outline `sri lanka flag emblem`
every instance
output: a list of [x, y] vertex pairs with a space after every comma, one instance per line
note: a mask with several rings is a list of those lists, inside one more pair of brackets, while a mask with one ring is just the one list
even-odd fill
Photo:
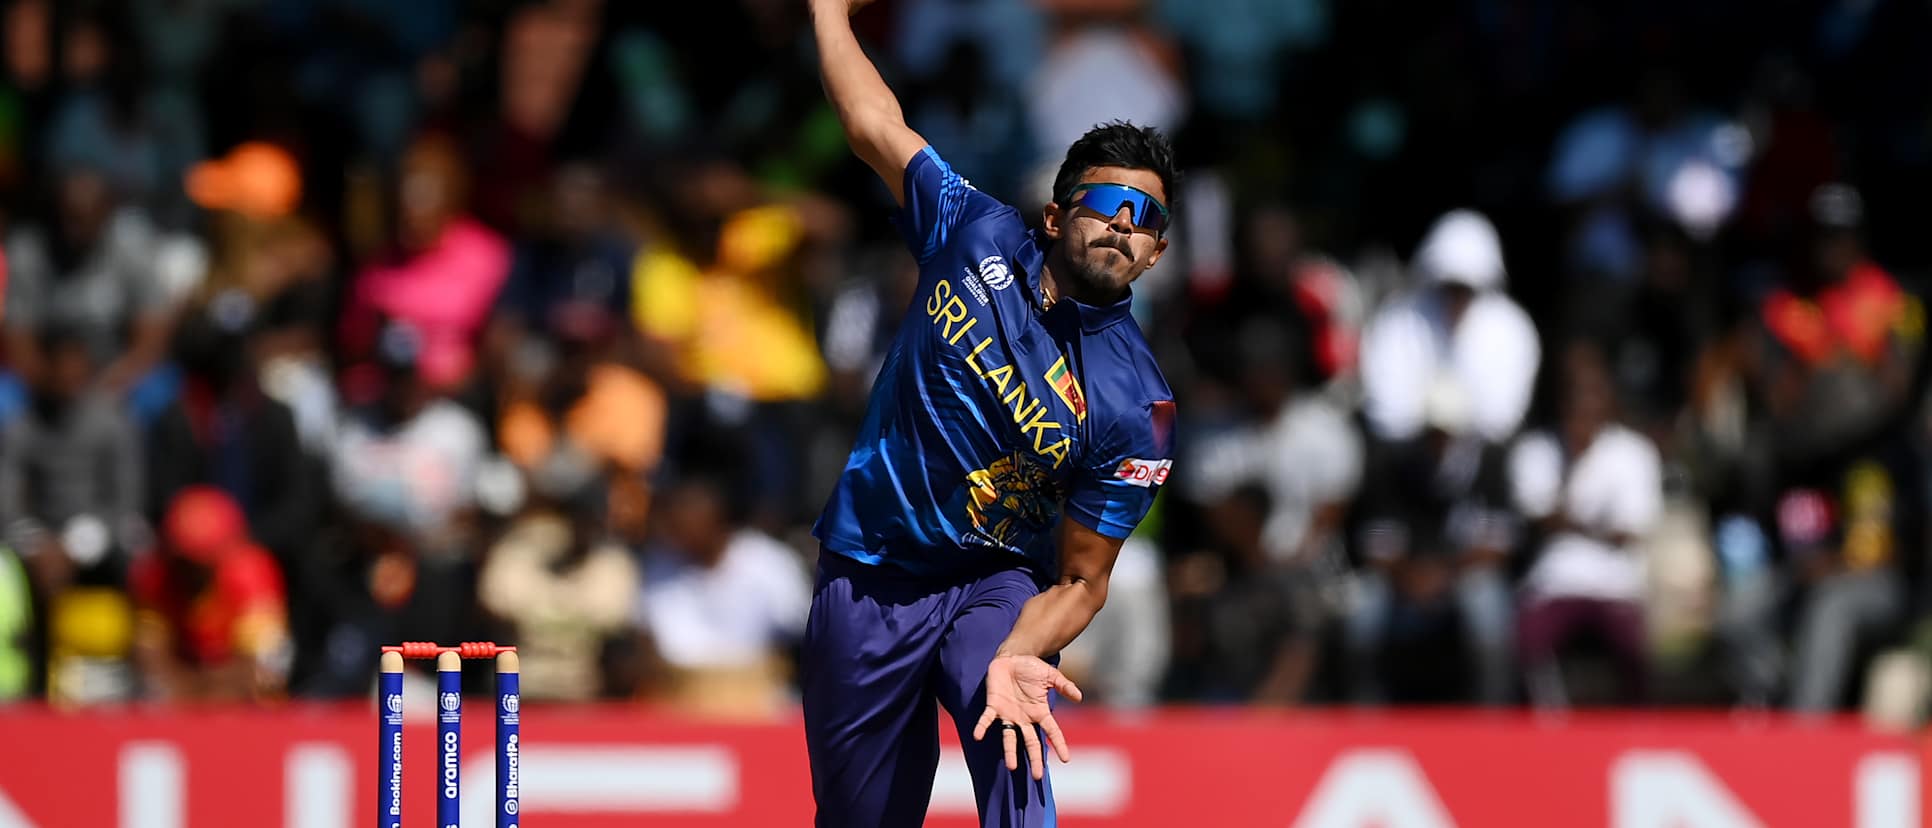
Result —
[[1044, 376], [1062, 400], [1073, 412], [1077, 421], [1083, 421], [1087, 410], [1086, 401], [1075, 377], [1068, 368], [1064, 354], [1048, 370]]

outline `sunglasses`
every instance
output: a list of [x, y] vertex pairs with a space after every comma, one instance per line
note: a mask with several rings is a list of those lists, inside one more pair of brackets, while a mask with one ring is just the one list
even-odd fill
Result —
[[1164, 232], [1170, 221], [1167, 208], [1151, 194], [1129, 186], [1110, 183], [1084, 183], [1073, 188], [1067, 199], [1068, 205], [1085, 208], [1111, 219], [1123, 207], [1129, 208], [1132, 223], [1136, 228], [1158, 234]]

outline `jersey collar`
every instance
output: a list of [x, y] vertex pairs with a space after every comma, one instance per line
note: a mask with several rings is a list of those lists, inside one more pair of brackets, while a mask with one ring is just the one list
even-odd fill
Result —
[[1046, 312], [1049, 316], [1060, 315], [1071, 315], [1078, 320], [1081, 330], [1087, 334], [1095, 334], [1132, 317], [1132, 290], [1120, 300], [1105, 306], [1089, 305], [1067, 297], [1059, 298]]

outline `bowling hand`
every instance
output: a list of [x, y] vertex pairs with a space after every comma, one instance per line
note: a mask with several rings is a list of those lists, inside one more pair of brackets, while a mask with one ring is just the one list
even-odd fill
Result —
[[1018, 742], [1023, 739], [1033, 780], [1043, 779], [1045, 771], [1040, 740], [1035, 724], [1044, 734], [1062, 763], [1070, 762], [1070, 749], [1050, 710], [1049, 691], [1055, 690], [1077, 703], [1082, 697], [1080, 689], [1056, 668], [1037, 657], [1025, 655], [1003, 655], [995, 658], [988, 666], [986, 681], [987, 706], [974, 728], [974, 740], [981, 740], [992, 726], [999, 723], [1007, 770], [1018, 770]]

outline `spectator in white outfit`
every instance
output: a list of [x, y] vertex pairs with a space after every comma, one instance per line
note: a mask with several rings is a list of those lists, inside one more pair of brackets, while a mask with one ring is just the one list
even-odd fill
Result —
[[1558, 652], [1580, 633], [1594, 631], [1608, 646], [1618, 664], [1625, 704], [1642, 702], [1647, 664], [1642, 605], [1646, 572], [1639, 546], [1661, 517], [1663, 503], [1662, 464], [1658, 450], [1646, 437], [1615, 422], [1612, 385], [1602, 352], [1591, 345], [1574, 345], [1565, 353], [1559, 427], [1526, 435], [1513, 449], [1509, 463], [1511, 490], [1518, 509], [1540, 529], [1540, 548], [1525, 581], [1525, 601], [1519, 624], [1524, 661], [1532, 702], [1549, 708], [1567, 704], [1557, 668]]
[[1470, 426], [1492, 444], [1505, 442], [1516, 433], [1529, 405], [1540, 360], [1538, 334], [1529, 316], [1504, 293], [1505, 271], [1499, 239], [1493, 226], [1482, 214], [1468, 210], [1454, 210], [1438, 220], [1425, 238], [1412, 265], [1421, 282], [1420, 289], [1391, 301], [1376, 313], [1365, 330], [1361, 354], [1364, 409], [1374, 438], [1402, 443], [1424, 432], [1426, 395], [1441, 376], [1452, 378], [1470, 404]]
[[657, 511], [660, 541], [643, 556], [641, 593], [633, 619], [659, 663], [658, 686], [647, 692], [690, 714], [756, 718], [779, 714], [789, 702], [790, 651], [803, 633], [811, 603], [811, 581], [805, 561], [784, 543], [744, 524], [734, 511], [720, 482], [692, 478], [669, 490]]

